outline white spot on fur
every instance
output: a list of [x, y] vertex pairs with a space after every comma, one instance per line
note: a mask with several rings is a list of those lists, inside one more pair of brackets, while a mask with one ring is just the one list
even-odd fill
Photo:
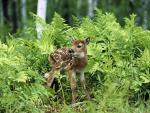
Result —
[[59, 49], [56, 51], [62, 53], [63, 52], [62, 49]]
[[62, 50], [63, 49], [58, 49], [57, 51], [60, 55], [60, 53], [65, 54], [66, 54], [67, 49], [66, 51], [66, 49]]

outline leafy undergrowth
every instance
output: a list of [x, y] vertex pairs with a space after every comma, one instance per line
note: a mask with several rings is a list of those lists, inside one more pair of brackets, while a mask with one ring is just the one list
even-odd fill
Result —
[[[42, 39], [37, 39], [35, 34], [34, 27], [24, 29], [24, 31], [18, 33], [14, 36], [10, 35], [6, 43], [0, 43], [0, 113], [42, 113], [46, 112], [49, 113], [53, 112], [70, 113], [148, 113], [150, 109], [149, 93], [150, 89], [150, 30], [143, 30], [142, 28], [135, 25], [134, 20], [135, 16], [131, 15], [130, 19], [125, 18], [125, 26], [121, 27], [117, 21], [113, 14], [108, 13], [104, 14], [98, 10], [94, 19], [84, 18], [81, 20], [75, 19], [73, 27], [65, 24], [63, 19], [56, 13], [51, 24], [46, 24], [40, 18], [36, 17], [36, 20], [43, 26]], [[90, 37], [91, 41], [88, 47], [88, 53], [89, 61], [86, 70], [86, 78], [92, 99], [91, 101], [87, 101], [80, 85], [78, 82], [78, 101], [73, 107], [71, 104], [71, 93], [69, 83], [66, 74], [63, 72], [57, 74], [52, 88], [46, 87], [44, 78], [43, 77], [44, 73], [50, 70], [51, 66], [48, 62], [47, 57], [50, 52], [59, 47], [70, 46], [69, 37], [67, 36], [74, 36], [78, 38]]]

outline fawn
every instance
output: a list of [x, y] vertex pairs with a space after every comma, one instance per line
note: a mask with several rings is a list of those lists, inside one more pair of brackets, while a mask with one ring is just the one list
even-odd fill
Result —
[[51, 86], [52, 83], [54, 78], [54, 72], [60, 70], [63, 66], [66, 71], [67, 71], [67, 75], [68, 75], [71, 87], [72, 95], [72, 103], [75, 103], [76, 101], [77, 94], [76, 93], [76, 73], [79, 73], [80, 75], [80, 79], [81, 85], [82, 85], [87, 98], [90, 99], [89, 92], [87, 91], [85, 79], [84, 74], [84, 70], [86, 66], [88, 61], [87, 56], [87, 47], [86, 47], [89, 43], [89, 38], [84, 39], [86, 40], [79, 40], [72, 38], [71, 43], [72, 41], [72, 48], [61, 48], [57, 50], [53, 53], [50, 54], [48, 58], [52, 63], [52, 67], [51, 71], [45, 74], [45, 76], [47, 79], [47, 85], [50, 86]]

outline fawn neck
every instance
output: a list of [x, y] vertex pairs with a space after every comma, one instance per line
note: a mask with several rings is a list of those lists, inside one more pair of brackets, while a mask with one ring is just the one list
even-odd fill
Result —
[[87, 63], [87, 49], [86, 45], [87, 45], [86, 41], [82, 40], [77, 40], [73, 41], [74, 58], [75, 60], [73, 67], [75, 70], [82, 70], [86, 67]]

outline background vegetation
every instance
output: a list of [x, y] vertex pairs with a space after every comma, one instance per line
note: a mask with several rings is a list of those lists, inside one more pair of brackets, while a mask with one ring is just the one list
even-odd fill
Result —
[[[42, 113], [46, 112], [49, 113], [53, 112], [68, 113], [149, 113], [150, 109], [150, 102], [149, 98], [150, 88], [150, 31], [137, 25], [137, 18], [134, 14], [129, 17], [125, 15], [121, 16], [117, 19], [113, 13], [102, 13], [106, 10], [102, 8], [102, 10], [96, 10], [93, 17], [81, 17], [83, 18], [73, 17], [70, 24], [66, 24], [66, 17], [64, 20], [58, 13], [54, 13], [54, 18], [50, 17], [52, 21], [47, 23], [37, 16], [32, 14], [28, 22], [27, 26], [21, 29], [19, 28], [15, 34], [9, 33], [12, 27], [2, 26], [1, 32], [0, 51], [0, 113]], [[73, 107], [70, 105], [71, 101], [70, 86], [65, 73], [63, 72], [57, 73], [54, 83], [52, 88], [48, 88], [45, 84], [45, 80], [43, 77], [44, 73], [51, 69], [51, 64], [48, 63], [47, 57], [49, 53], [59, 47], [70, 46], [70, 44], [68, 36], [74, 36], [78, 38], [90, 37], [91, 41], [88, 47], [88, 52], [89, 62], [86, 71], [86, 78], [88, 81], [88, 85], [92, 99], [91, 101], [87, 101], [79, 83], [78, 86], [78, 94], [79, 92], [78, 103]], [[35, 30], [35, 26], [38, 21], [43, 27], [41, 38], [38, 40]], [[119, 3], [128, 3], [123, 1]], [[118, 11], [121, 9], [115, 9], [114, 10]], [[36, 3], [32, 3], [33, 6]], [[126, 16], [129, 18], [123, 18]]]
[[[65, 22], [72, 26], [73, 22], [73, 15], [81, 19], [82, 19], [82, 17], [88, 16], [93, 17], [94, 15], [94, 10], [96, 7], [101, 9], [104, 12], [113, 12], [117, 20], [121, 25], [125, 25], [124, 18], [124, 17], [128, 17], [133, 13], [137, 15], [135, 19], [136, 24], [141, 26], [145, 29], [149, 29], [150, 27], [149, 20], [150, 22], [150, 1], [148, 0], [42, 0], [47, 2], [46, 6], [45, 4], [46, 10], [46, 20], [48, 23], [51, 22], [55, 12], [59, 13], [65, 20]], [[40, 0], [0, 0], [0, 26], [2, 27], [1, 32], [1, 37], [2, 37], [4, 33], [4, 37], [3, 38], [11, 32], [12, 33], [16, 33], [16, 32], [21, 30], [22, 29], [26, 26], [30, 26], [32, 19], [31, 12], [35, 14], [37, 13], [37, 9], [38, 7], [37, 5]]]

